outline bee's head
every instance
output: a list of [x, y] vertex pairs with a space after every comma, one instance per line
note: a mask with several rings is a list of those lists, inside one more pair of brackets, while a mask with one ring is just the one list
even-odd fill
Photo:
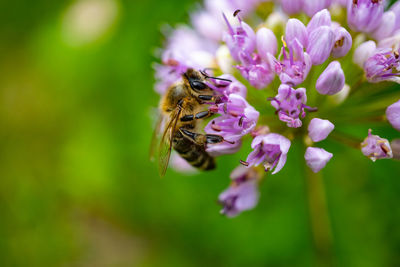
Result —
[[192, 91], [196, 92], [196, 94], [201, 94], [208, 93], [212, 91], [206, 83], [206, 80], [204, 75], [200, 72], [196, 70], [189, 68], [184, 74], [183, 76], [185, 81], [187, 82], [189, 86]]
[[227, 79], [214, 77], [210, 76], [206, 73], [206, 69], [204, 70], [198, 71], [191, 68], [189, 68], [184, 74], [184, 79], [190, 92], [189, 93], [196, 96], [201, 95], [213, 93], [213, 91], [207, 84], [207, 79], [224, 81], [228, 82], [232, 82], [231, 80]]

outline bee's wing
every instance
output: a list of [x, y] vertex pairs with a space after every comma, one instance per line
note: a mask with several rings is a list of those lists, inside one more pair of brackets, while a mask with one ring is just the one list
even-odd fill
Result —
[[159, 114], [158, 117], [155, 127], [153, 132], [149, 150], [149, 157], [151, 161], [154, 161], [155, 155], [157, 151], [157, 146], [161, 137], [161, 135], [162, 125], [164, 120], [164, 116], [161, 114]]
[[176, 128], [177, 123], [180, 117], [181, 110], [182, 109], [178, 107], [172, 114], [168, 123], [165, 127], [160, 144], [159, 149], [158, 161], [160, 176], [164, 176], [167, 169], [172, 148], [172, 141]]

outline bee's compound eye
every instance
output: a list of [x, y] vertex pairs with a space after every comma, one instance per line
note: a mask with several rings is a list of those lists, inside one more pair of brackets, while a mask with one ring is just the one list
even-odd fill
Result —
[[204, 90], [204, 89], [208, 88], [206, 84], [200, 81], [197, 81], [195, 80], [190, 82], [191, 87], [195, 90]]

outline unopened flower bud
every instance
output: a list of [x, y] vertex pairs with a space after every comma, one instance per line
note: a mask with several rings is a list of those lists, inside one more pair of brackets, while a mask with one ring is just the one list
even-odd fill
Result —
[[400, 29], [395, 32], [391, 36], [381, 40], [380, 39], [377, 45], [377, 48], [392, 48], [392, 50], [399, 50], [400, 48]]
[[327, 136], [331, 133], [334, 128], [334, 124], [332, 124], [329, 120], [325, 120], [317, 118], [313, 118], [310, 123], [308, 127], [308, 134], [312, 141], [317, 142], [321, 141], [327, 138]]
[[281, 0], [281, 4], [282, 10], [286, 13], [290, 15], [298, 13], [301, 11], [303, 5], [302, 1], [285, 0]]
[[286, 25], [286, 29], [285, 33], [286, 37], [286, 41], [290, 47], [292, 42], [295, 38], [301, 43], [303, 47], [307, 47], [308, 41], [307, 31], [305, 26], [302, 22], [297, 19], [289, 19]]
[[316, 84], [316, 88], [319, 93], [326, 95], [332, 95], [337, 93], [343, 89], [345, 82], [345, 78], [344, 73], [339, 62], [337, 61], [332, 61], [328, 66], [323, 72], [318, 79]]
[[316, 173], [323, 169], [333, 156], [333, 154], [328, 152], [325, 150], [321, 148], [313, 147], [308, 147], [305, 154], [305, 158], [307, 165], [311, 168], [314, 173]]
[[393, 127], [399, 131], [400, 131], [400, 100], [398, 100], [398, 101], [391, 105], [386, 109], [386, 116], [388, 120]]
[[371, 41], [367, 41], [359, 45], [356, 49], [353, 55], [353, 62], [362, 68], [364, 67], [364, 64], [368, 58], [372, 56], [376, 49], [376, 44], [374, 41], [370, 40]]
[[391, 6], [390, 10], [394, 12], [395, 14], [396, 19], [395, 21], [394, 30], [396, 30], [400, 28], [400, 2], [398, 1], [397, 1]]
[[[319, 11], [329, 7], [331, 3], [331, 0], [303, 0], [303, 6], [304, 4], [303, 10], [308, 16], [312, 16]], [[297, 1], [292, 1], [295, 2]]]
[[275, 32], [283, 32], [284, 29], [288, 18], [283, 12], [272, 12], [268, 17], [265, 24], [267, 28], [268, 28]]
[[390, 36], [394, 30], [395, 25], [396, 21], [396, 16], [394, 12], [392, 11], [388, 11], [383, 14], [381, 22], [377, 28], [376, 28], [372, 34], [372, 35], [376, 40], [380, 40], [386, 38]]
[[224, 26], [222, 22], [216, 17], [211, 13], [204, 10], [200, 11], [192, 14], [192, 22], [194, 27], [199, 33], [208, 38], [212, 40], [219, 41], [221, 40], [223, 32], [224, 32]]
[[352, 30], [362, 32], [370, 33], [376, 29], [380, 25], [382, 18], [384, 9], [385, 1], [383, 0], [378, 0], [374, 1], [370, 0], [360, 0], [354, 1], [348, 0], [347, 7], [347, 20], [349, 25]]
[[338, 28], [334, 30], [335, 34], [335, 41], [334, 46], [332, 50], [332, 56], [336, 58], [344, 57], [344, 56], [348, 53], [352, 46], [352, 38], [350, 34], [345, 28], [341, 27]]
[[267, 54], [269, 53], [273, 55], [276, 55], [277, 51], [277, 40], [274, 33], [269, 29], [264, 27], [262, 27], [257, 31], [256, 36], [256, 42], [257, 50], [260, 56], [263, 60], [267, 62], [268, 59]]
[[313, 65], [319, 65], [327, 60], [331, 52], [335, 42], [335, 35], [331, 27], [325, 26], [321, 26], [311, 32], [309, 36], [309, 45], [306, 52], [310, 55]]
[[329, 97], [330, 101], [336, 105], [338, 105], [344, 102], [347, 98], [350, 92], [350, 86], [347, 84], [345, 84], [342, 89], [342, 90], [337, 93], [337, 94], [330, 96]]
[[320, 11], [313, 16], [310, 21], [307, 25], [307, 30], [308, 34], [309, 34], [316, 29], [321, 26], [331, 26], [331, 17], [329, 11], [326, 9], [324, 9]]

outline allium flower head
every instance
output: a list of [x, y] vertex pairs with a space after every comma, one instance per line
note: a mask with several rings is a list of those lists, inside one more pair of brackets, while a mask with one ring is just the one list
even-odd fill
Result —
[[[385, 0], [329, 0], [273, 1], [205, 0], [204, 7], [191, 12], [193, 27], [181, 26], [167, 33], [165, 46], [160, 55], [160, 62], [155, 65], [156, 90], [165, 99], [173, 86], [179, 86], [186, 94], [177, 93], [177, 109], [186, 116], [186, 120], [193, 122], [177, 130], [192, 136], [192, 141], [186, 141], [189, 146], [195, 146], [211, 158], [228, 154], [243, 164], [231, 173], [232, 184], [218, 198], [223, 207], [221, 213], [233, 217], [245, 210], [251, 209], [257, 204], [259, 196], [259, 183], [266, 175], [279, 173], [285, 166], [288, 155], [297, 155], [289, 150], [293, 141], [302, 146], [302, 162], [314, 172], [322, 173], [329, 161], [352, 160], [341, 158], [326, 150], [325, 145], [334, 142], [338, 147], [354, 149], [373, 160], [396, 157], [400, 154], [398, 140], [388, 140], [369, 132], [367, 137], [347, 135], [348, 129], [355, 129], [354, 134], [371, 128], [371, 121], [379, 125], [379, 132], [386, 126], [400, 131], [400, 100], [392, 85], [400, 82], [400, 2], [388, 7]], [[186, 72], [192, 69], [197, 70], [201, 75], [198, 88], [188, 88]], [[245, 160], [238, 153], [242, 148], [250, 151]], [[187, 107], [181, 104], [189, 100], [192, 104]], [[275, 10], [267, 15], [264, 10]]]

